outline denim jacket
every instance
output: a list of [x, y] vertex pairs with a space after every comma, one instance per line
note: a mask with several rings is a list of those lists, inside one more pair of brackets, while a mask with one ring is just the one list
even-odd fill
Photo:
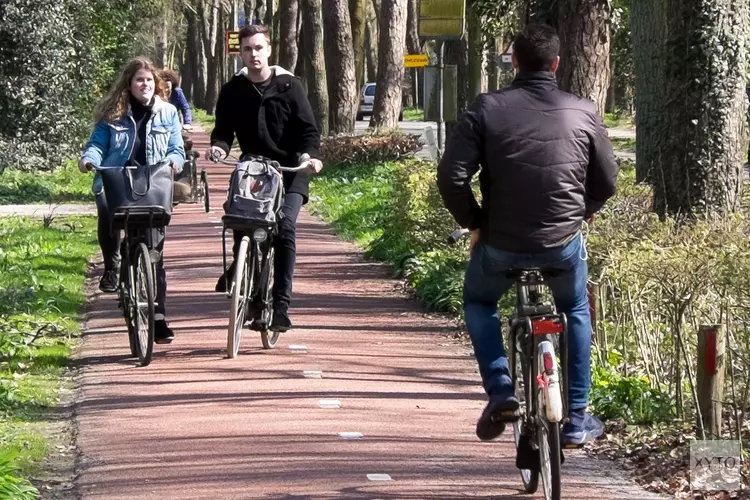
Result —
[[[99, 167], [124, 166], [130, 157], [135, 139], [136, 125], [129, 107], [127, 114], [122, 118], [112, 122], [100, 121], [96, 126], [83, 152], [82, 160]], [[175, 163], [181, 172], [185, 159], [185, 154], [181, 132], [181, 124], [175, 107], [155, 96], [151, 116], [146, 126], [146, 162], [152, 165], [166, 158]], [[97, 171], [94, 177], [92, 189], [96, 196], [103, 192], [101, 177]]]

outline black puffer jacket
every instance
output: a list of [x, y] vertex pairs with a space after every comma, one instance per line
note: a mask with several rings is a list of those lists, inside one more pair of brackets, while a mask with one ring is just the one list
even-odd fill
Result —
[[[599, 210], [614, 193], [618, 168], [604, 125], [593, 103], [559, 90], [553, 72], [521, 73], [509, 88], [496, 92], [480, 95], [459, 121], [448, 142], [438, 169], [438, 185], [446, 206], [461, 226], [471, 229], [480, 228], [481, 240], [494, 247], [511, 252], [530, 253], [540, 252], [566, 244], [579, 232], [584, 217]], [[480, 168], [481, 208], [470, 189], [470, 179]]]

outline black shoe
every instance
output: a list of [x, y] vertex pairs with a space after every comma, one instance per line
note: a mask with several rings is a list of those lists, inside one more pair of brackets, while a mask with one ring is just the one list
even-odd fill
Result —
[[271, 330], [277, 332], [285, 332], [292, 328], [292, 324], [289, 318], [286, 310], [281, 309], [279, 310], [274, 310], [273, 317], [270, 327]]
[[515, 422], [519, 417], [518, 409], [519, 403], [516, 397], [511, 393], [500, 393], [496, 395], [490, 396], [490, 400], [486, 406], [476, 425], [476, 433], [480, 440], [487, 441], [493, 440], [500, 436], [505, 430], [505, 424]]
[[227, 281], [231, 281], [235, 272], [234, 263], [231, 264], [229, 268], [225, 273], [221, 275], [215, 287], [215, 292], [225, 293], [227, 291], [225, 277]]
[[117, 271], [113, 269], [105, 270], [99, 284], [99, 288], [102, 292], [107, 293], [112, 293], [116, 292], [118, 284], [118, 280]]
[[174, 340], [175, 336], [172, 330], [168, 326], [165, 320], [159, 320], [154, 323], [155, 328], [154, 337], [154, 342], [157, 344], [169, 344]]

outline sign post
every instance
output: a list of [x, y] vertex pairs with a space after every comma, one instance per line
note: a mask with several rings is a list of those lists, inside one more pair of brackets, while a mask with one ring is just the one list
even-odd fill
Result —
[[240, 55], [241, 53], [239, 39], [239, 31], [226, 31], [226, 39], [227, 55]]
[[444, 140], [443, 126], [444, 114], [443, 106], [444, 100], [444, 46], [446, 40], [459, 40], [463, 36], [465, 25], [466, 0], [420, 0], [418, 26], [419, 38], [435, 40], [438, 45], [437, 49], [438, 63], [438, 78], [437, 82], [438, 100], [437, 142], [438, 151], [442, 152]]

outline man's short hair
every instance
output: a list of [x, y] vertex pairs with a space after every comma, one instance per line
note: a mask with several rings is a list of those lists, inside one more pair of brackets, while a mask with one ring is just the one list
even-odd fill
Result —
[[270, 42], [269, 28], [266, 26], [258, 24], [254, 24], [252, 25], [247, 25], [240, 30], [239, 35], [239, 43], [242, 44], [243, 39], [252, 37], [258, 34], [263, 34], [269, 44]]
[[513, 44], [513, 52], [517, 59], [520, 71], [549, 71], [552, 64], [559, 54], [560, 46], [560, 39], [555, 29], [549, 25], [543, 24], [529, 24], [516, 37]]

